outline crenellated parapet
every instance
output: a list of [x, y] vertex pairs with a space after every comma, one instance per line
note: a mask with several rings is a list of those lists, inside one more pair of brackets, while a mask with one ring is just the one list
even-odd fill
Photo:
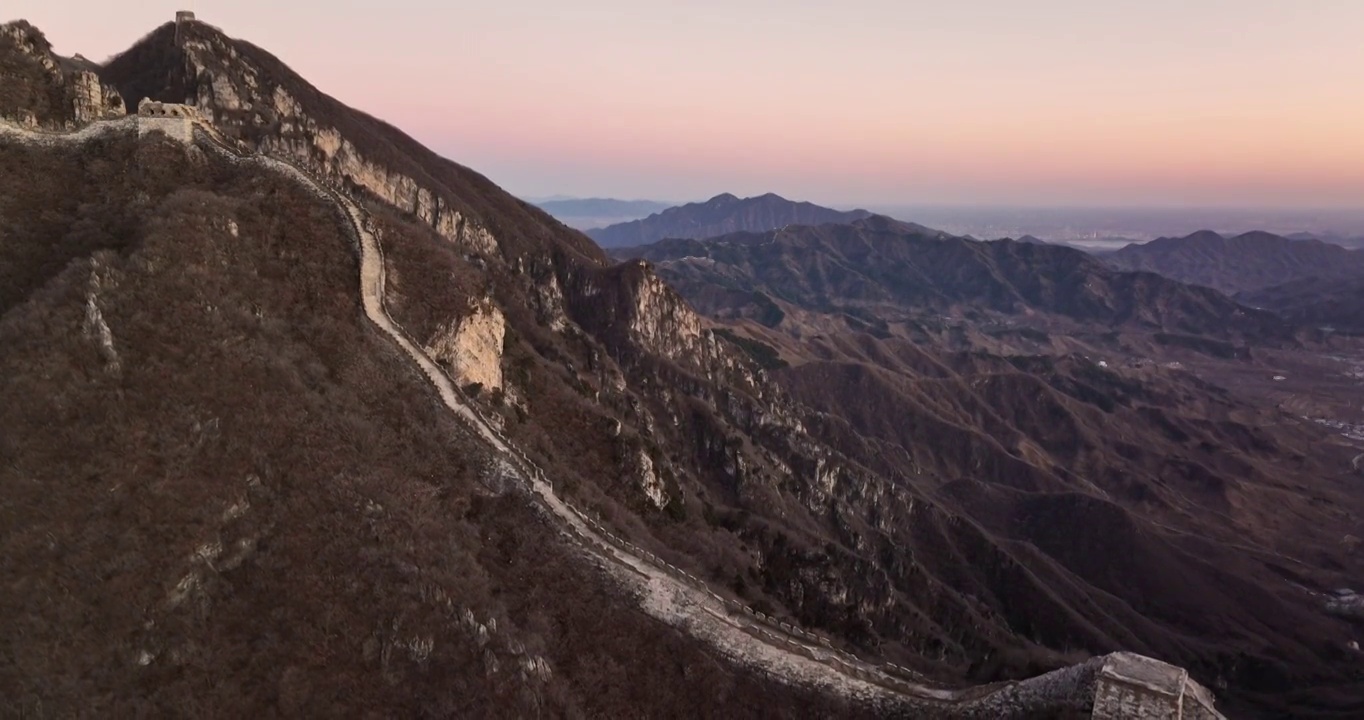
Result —
[[192, 105], [158, 102], [145, 97], [138, 105], [138, 117], [188, 118], [192, 120], [198, 118], [199, 114], [196, 107]]

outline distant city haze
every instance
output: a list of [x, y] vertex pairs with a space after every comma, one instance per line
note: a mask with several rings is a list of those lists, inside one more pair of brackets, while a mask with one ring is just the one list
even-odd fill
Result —
[[30, 20], [47, 33], [59, 52], [104, 60], [182, 9], [275, 53], [323, 90], [404, 129], [429, 146], [523, 196], [702, 198], [724, 191], [744, 196], [771, 192], [834, 206], [933, 205], [1359, 207], [1364, 188], [1364, 1], [1344, 0], [1293, 3], [1276, 0], [1157, 0], [1139, 3], [1046, 0], [970, 2], [735, 0], [454, 3], [395, 0], [383, 3], [204, 1], [113, 3], [90, 0], [9, 0], [0, 15]]

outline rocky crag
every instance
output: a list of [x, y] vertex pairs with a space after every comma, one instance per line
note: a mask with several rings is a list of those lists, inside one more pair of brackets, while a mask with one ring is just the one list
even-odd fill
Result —
[[66, 58], [55, 55], [46, 37], [36, 28], [23, 20], [0, 25], [0, 117], [9, 119], [21, 126], [53, 130], [69, 130], [100, 120], [119, 117], [124, 114], [124, 102], [115, 89], [102, 83], [96, 66], [80, 57]]

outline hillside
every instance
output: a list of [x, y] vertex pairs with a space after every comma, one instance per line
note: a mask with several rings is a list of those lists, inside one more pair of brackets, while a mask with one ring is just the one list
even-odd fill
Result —
[[741, 199], [731, 194], [721, 194], [706, 201], [670, 208], [642, 219], [588, 231], [588, 235], [605, 248], [643, 245], [667, 238], [704, 238], [736, 232], [763, 232], [791, 225], [817, 225], [829, 223], [848, 223], [871, 215], [865, 210], [840, 211], [818, 206], [808, 202], [795, 202], [770, 193], [765, 195]]
[[[1357, 454], [1323, 435], [1312, 441], [1298, 422], [1258, 399], [1229, 393], [1181, 368], [1192, 363], [1225, 376], [1268, 370], [1252, 369], [1261, 344], [1294, 346], [1290, 329], [1273, 316], [1238, 305], [1215, 291], [1168, 280], [1150, 273], [1117, 273], [1078, 250], [1008, 241], [982, 242], [926, 234], [881, 217], [844, 227], [792, 228], [765, 234], [738, 234], [701, 241], [677, 240], [615, 251], [618, 257], [642, 256], [704, 312], [728, 325], [733, 340], [762, 362], [793, 398], [820, 411], [817, 434], [882, 471], [911, 467], [915, 476], [937, 479], [946, 502], [994, 537], [1024, 539], [1093, 586], [1123, 597], [1165, 597], [1157, 605], [1197, 604], [1259, 615], [1259, 602], [1297, 604], [1291, 595], [1214, 599], [1221, 591], [1193, 589], [1212, 567], [1187, 568], [1188, 593], [1168, 594], [1154, 575], [1174, 572], [1189, 559], [1223, 551], [1212, 587], [1234, 587], [1247, 580], [1270, 590], [1279, 583], [1253, 566], [1281, 552], [1297, 558], [1307, 546], [1331, 555], [1340, 552], [1343, 526], [1321, 533], [1313, 503], [1288, 484], [1284, 458], [1329, 460], [1308, 487], [1327, 491], [1318, 479], [1331, 476], [1336, 500], [1356, 504], [1346, 455]], [[1264, 553], [1260, 561], [1235, 557], [1244, 537]], [[1151, 572], [1113, 568], [1118, 555], [1128, 555]], [[1073, 518], [1055, 539], [1042, 539], [1058, 518]], [[1144, 544], [1156, 536], [1174, 544], [1162, 550]], [[1140, 604], [1148, 621], [1159, 614], [1153, 605]], [[1307, 702], [1292, 714], [1314, 714]], [[1141, 622], [1127, 618], [1119, 627], [1139, 627]], [[1184, 627], [1190, 638], [1206, 630]], [[1334, 695], [1323, 687], [1306, 695]]]
[[[0, 686], [21, 714], [102, 715], [574, 716], [1078, 717], [1094, 709], [1098, 655], [1126, 649], [1184, 667], [1233, 713], [1348, 717], [1364, 698], [1346, 645], [1352, 621], [1325, 613], [1318, 595], [1364, 572], [1346, 537], [1363, 511], [1343, 448], [1323, 442], [1326, 432], [1250, 406], [1182, 371], [1105, 368], [1075, 352], [1017, 352], [1046, 333], [995, 334], [983, 320], [943, 332], [1011, 345], [1008, 352], [908, 340], [886, 308], [913, 315], [918, 297], [933, 296], [956, 317], [1046, 314], [1144, 344], [1220, 320], [1211, 348], [1278, 331], [1220, 296], [1144, 275], [1120, 276], [1049, 245], [969, 244], [884, 220], [796, 231], [841, 253], [762, 282], [791, 290], [757, 309], [792, 314], [791, 328], [703, 314], [708, 292], [685, 299], [659, 275], [678, 263], [612, 262], [588, 239], [381, 121], [331, 99], [266, 52], [197, 21], [160, 27], [98, 71], [125, 101], [194, 102], [192, 131], [175, 140], [176, 119], [142, 117], [97, 123], [66, 137], [0, 124], [0, 207], [10, 279], [0, 316], [0, 553], [0, 606], [13, 629], [0, 642]], [[917, 266], [931, 292], [853, 267], [856, 259], [908, 269], [927, 241], [942, 243]], [[872, 255], [865, 237], [915, 235], [902, 249]], [[32, 75], [24, 93], [50, 94], [56, 76]]]
[[1364, 251], [1350, 250], [1313, 239], [1294, 240], [1264, 232], [1247, 233], [1233, 237], [1225, 237], [1210, 231], [1203, 231], [1180, 238], [1162, 238], [1143, 244], [1132, 244], [1103, 256], [1104, 261], [1117, 269], [1150, 271], [1184, 282], [1214, 288], [1228, 294], [1254, 291], [1306, 278], [1339, 279], [1364, 276]]
[[1327, 280], [1308, 278], [1240, 294], [1236, 299], [1249, 305], [1270, 309], [1293, 322], [1317, 326], [1329, 326], [1337, 329], [1358, 332], [1364, 331], [1364, 275], [1358, 278]]

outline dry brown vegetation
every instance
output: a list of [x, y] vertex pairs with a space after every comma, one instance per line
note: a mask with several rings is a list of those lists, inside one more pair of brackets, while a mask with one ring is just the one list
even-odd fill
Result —
[[[14, 118], [23, 112], [31, 113], [36, 117], [55, 120], [62, 120], [69, 116], [71, 108], [61, 87], [50, 82], [47, 71], [33, 55], [16, 51], [10, 38], [0, 36], [0, 118]], [[26, 44], [31, 44], [42, 52], [50, 51], [51, 45], [39, 30], [23, 20], [12, 23]]]
[[[787, 544], [768, 556], [767, 571], [782, 579], [767, 592], [818, 606], [813, 586], [828, 594], [832, 568], [852, 563], [865, 579], [884, 569], [885, 581], [852, 584], [864, 605], [832, 626], [867, 646], [891, 637], [922, 655], [960, 662], [960, 671], [982, 679], [1032, 672], [1056, 658], [1000, 639], [1023, 638], [1054, 650], [1131, 649], [1185, 666], [1240, 711], [1330, 715], [1360, 708], [1359, 674], [1338, 638], [1352, 629], [1322, 612], [1320, 599], [1301, 590], [1349, 583], [1364, 567], [1348, 542], [1364, 506], [1348, 464], [1351, 453], [1320, 430], [1150, 358], [1201, 358], [1200, 364], [1253, 364], [1260, 353], [1305, 352], [1286, 325], [1204, 288], [1192, 288], [1151, 275], [1114, 273], [1073, 250], [1015, 244], [945, 240], [873, 220], [847, 227], [793, 228], [782, 233], [663, 243], [637, 250], [700, 307], [735, 326], [720, 332], [771, 347], [792, 365], [773, 376], [803, 407], [813, 434], [872, 474], [897, 478], [916, 500], [908, 513], [883, 497], [863, 497], [862, 476], [847, 479], [845, 506], [830, 514], [835, 538], [873, 548], [842, 559]], [[781, 299], [785, 317], [775, 326], [760, 322], [759, 292]], [[1144, 357], [1145, 366], [1125, 367], [1125, 358]], [[865, 609], [893, 597], [885, 613]]]
[[[357, 267], [331, 210], [283, 178], [225, 167], [175, 145], [118, 139], [69, 153], [0, 146], [0, 164], [27, 174], [3, 174], [7, 237], [32, 242], [39, 232], [60, 240], [49, 255], [6, 257], [15, 277], [0, 326], [0, 452], [0, 553], [0, 613], [8, 619], [0, 653], [0, 678], [9, 712], [49, 716], [221, 715], [226, 714], [440, 716], [783, 714], [801, 708], [842, 715], [856, 710], [750, 677], [638, 613], [546, 526], [522, 496], [495, 495], [485, 482], [482, 450], [447, 416], [398, 352], [367, 326], [358, 308]], [[94, 300], [112, 333], [116, 367], [86, 328], [92, 277], [99, 278]], [[89, 240], [80, 227], [123, 227], [115, 241]], [[525, 669], [537, 657], [548, 663], [546, 675]], [[121, 168], [116, 181], [101, 168]]]

